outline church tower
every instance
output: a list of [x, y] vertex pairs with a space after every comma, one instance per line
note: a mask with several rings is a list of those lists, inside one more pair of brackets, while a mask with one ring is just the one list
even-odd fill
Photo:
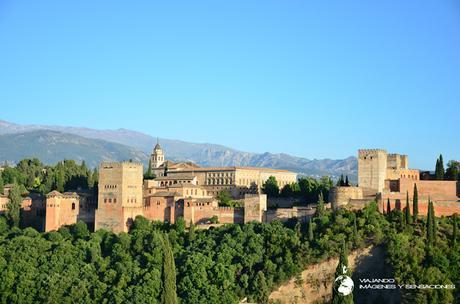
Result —
[[152, 168], [154, 169], [160, 167], [164, 162], [165, 161], [164, 154], [163, 150], [159, 144], [158, 138], [157, 137], [157, 142], [153, 150], [151, 157]]

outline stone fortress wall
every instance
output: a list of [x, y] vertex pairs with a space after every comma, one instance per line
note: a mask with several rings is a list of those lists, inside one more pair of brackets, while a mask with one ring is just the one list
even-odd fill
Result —
[[347, 205], [350, 201], [351, 200], [358, 200], [363, 199], [363, 189], [360, 187], [355, 187], [351, 186], [349, 187], [335, 187], [330, 190], [329, 195], [329, 201], [334, 203], [336, 207]]
[[335, 206], [346, 206], [354, 209], [361, 208], [367, 203], [374, 200], [378, 202], [380, 211], [386, 211], [389, 200], [391, 209], [397, 208], [402, 211], [405, 207], [407, 193], [410, 200], [409, 204], [412, 212], [412, 198], [414, 189], [414, 185], [417, 185], [419, 204], [419, 214], [424, 216], [427, 212], [428, 200], [433, 201], [435, 212], [438, 216], [444, 215], [447, 216], [456, 213], [460, 213], [460, 185], [458, 181], [420, 180], [420, 171], [416, 169], [409, 169], [409, 161], [407, 155], [394, 154], [388, 154], [385, 150], [379, 149], [364, 149], [358, 151], [358, 187], [334, 187], [330, 192], [329, 201]]

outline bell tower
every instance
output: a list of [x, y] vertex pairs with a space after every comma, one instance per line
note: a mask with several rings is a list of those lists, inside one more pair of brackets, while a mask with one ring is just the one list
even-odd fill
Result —
[[159, 141], [157, 137], [157, 142], [153, 150], [151, 157], [152, 168], [154, 169], [159, 167], [164, 163], [165, 159], [164, 152], [159, 143]]

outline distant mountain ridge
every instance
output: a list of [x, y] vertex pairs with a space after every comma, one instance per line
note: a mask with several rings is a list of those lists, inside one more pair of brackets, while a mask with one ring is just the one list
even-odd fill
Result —
[[[38, 125], [20, 125], [0, 120], [0, 160], [18, 161], [26, 155], [34, 156], [47, 163], [54, 163], [65, 158], [79, 160], [84, 159], [89, 165], [94, 166], [101, 161], [131, 159], [146, 163], [156, 141], [155, 137], [139, 132], [125, 129], [109, 130], [99, 130], [87, 128]], [[168, 159], [175, 161], [192, 161], [202, 166], [256, 166], [290, 170], [303, 175], [318, 177], [328, 175], [336, 178], [342, 174], [347, 174], [353, 182], [357, 180], [357, 161], [355, 156], [340, 160], [325, 159], [317, 160], [311, 160], [282, 153], [277, 154], [269, 153], [254, 153], [239, 151], [222, 145], [203, 143], [192, 143], [183, 141], [159, 138]]]

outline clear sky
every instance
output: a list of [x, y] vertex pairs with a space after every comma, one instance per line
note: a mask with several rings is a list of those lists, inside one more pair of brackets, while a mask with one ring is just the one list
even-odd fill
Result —
[[82, 1], [40, 1], [0, 0], [0, 119], [18, 123], [71, 125], [103, 129], [127, 128], [162, 137], [197, 142], [220, 143], [240, 150], [256, 152], [283, 152], [310, 158], [342, 158], [356, 154], [357, 148], [381, 148], [410, 155], [410, 167], [433, 168], [437, 155], [442, 152], [445, 159], [460, 158], [460, 2], [456, 0], [320, 1], [279, 0], [185, 1]]

